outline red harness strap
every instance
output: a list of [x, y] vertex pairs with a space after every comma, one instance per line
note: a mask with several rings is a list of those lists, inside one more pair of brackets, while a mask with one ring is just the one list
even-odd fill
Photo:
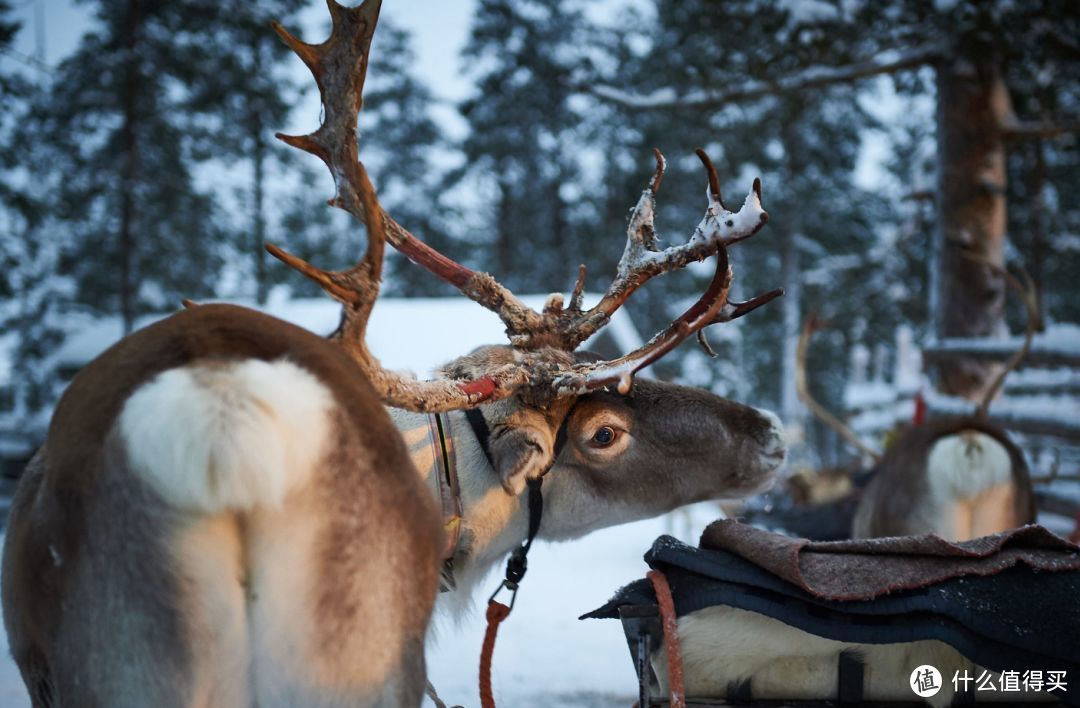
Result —
[[654, 588], [661, 616], [664, 644], [667, 653], [668, 667], [668, 683], [670, 708], [682, 708], [686, 707], [682, 657], [677, 630], [677, 621], [672, 594], [665, 575], [659, 570], [651, 570], [646, 574]]

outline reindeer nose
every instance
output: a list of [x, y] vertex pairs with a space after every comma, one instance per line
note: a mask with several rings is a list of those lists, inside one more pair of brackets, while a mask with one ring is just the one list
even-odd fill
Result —
[[766, 421], [766, 430], [762, 437], [762, 451], [760, 457], [762, 467], [770, 473], [780, 468], [786, 458], [786, 446], [784, 440], [784, 429], [780, 418], [770, 410], [754, 408]]

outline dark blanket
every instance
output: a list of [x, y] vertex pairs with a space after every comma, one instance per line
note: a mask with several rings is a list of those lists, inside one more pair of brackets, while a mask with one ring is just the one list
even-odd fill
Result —
[[810, 593], [819, 597], [836, 600], [866, 600], [897, 591], [924, 587], [955, 577], [992, 575], [1019, 564], [1044, 571], [1080, 570], [1080, 549], [1036, 524], [954, 544], [931, 534], [912, 536], [847, 541], [817, 542], [777, 535], [733, 520], [721, 520], [710, 524], [701, 537], [700, 548], [733, 552]]
[[[846, 587], [834, 572], [818, 572], [816, 563], [803, 563], [808, 545], [834, 547], [848, 542], [815, 544], [758, 531], [726, 533], [744, 539], [773, 539], [782, 552], [741, 543], [740, 550], [752, 556], [752, 561], [733, 551], [693, 548], [665, 535], [657, 540], [645, 557], [650, 566], [666, 572], [679, 616], [719, 604], [758, 612], [819, 636], [852, 643], [890, 643], [937, 639], [951, 645], [974, 662], [994, 670], [1066, 670], [1071, 680], [1080, 674], [1080, 573], [1041, 555], [1041, 549], [1073, 556], [1076, 550], [1050, 534], [1028, 528], [1020, 538], [1039, 554], [997, 563], [996, 571], [989, 571], [986, 559], [995, 557], [991, 547], [1010, 549], [1010, 542], [982, 541], [959, 545], [960, 555], [941, 546], [955, 546], [939, 540], [919, 546], [929, 557], [966, 558], [978, 568], [970, 574], [947, 572], [930, 563], [933, 572], [923, 576], [939, 578], [920, 587], [910, 587], [911, 581], [887, 582], [866, 600], [831, 600], [824, 587], [841, 597], [863, 592], [877, 583], [864, 583], [857, 573]], [[650, 584], [642, 579], [623, 588], [605, 605], [581, 618], [618, 618], [620, 606], [656, 604]], [[895, 562], [909, 546], [904, 540], [884, 545], [894, 551], [883, 555]], [[703, 541], [713, 541], [725, 524], [711, 527]], [[1064, 698], [1069, 702], [1080, 701], [1080, 691], [1070, 691]], [[771, 572], [767, 567], [787, 568], [787, 577]], [[873, 580], [876, 574], [865, 570], [862, 575]]]

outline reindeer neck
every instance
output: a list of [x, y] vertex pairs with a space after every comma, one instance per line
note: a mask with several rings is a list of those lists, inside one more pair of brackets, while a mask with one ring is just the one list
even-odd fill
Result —
[[[455, 457], [459, 481], [462, 513], [461, 536], [454, 558], [456, 580], [459, 588], [457, 594], [470, 595], [472, 586], [486, 575], [488, 570], [523, 540], [527, 530], [527, 506], [522, 498], [515, 498], [506, 494], [463, 412], [442, 414], [450, 449]], [[402, 435], [418, 473], [430, 481], [439, 473], [435, 447], [431, 443], [429, 433], [430, 415], [389, 408], [392, 420]], [[428, 487], [437, 496], [437, 487], [432, 483]]]

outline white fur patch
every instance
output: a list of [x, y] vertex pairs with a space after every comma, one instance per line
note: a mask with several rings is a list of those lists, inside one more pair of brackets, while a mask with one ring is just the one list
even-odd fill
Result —
[[191, 366], [165, 371], [137, 389], [126, 402], [118, 423], [134, 471], [171, 506], [211, 513], [226, 509], [249, 509], [258, 505], [279, 506], [288, 492], [305, 484], [327, 447], [333, 398], [328, 389], [310, 373], [289, 361], [246, 360], [240, 363], [208, 366]]
[[941, 500], [964, 499], [973, 499], [992, 487], [1010, 482], [1012, 478], [1011, 468], [1012, 464], [1008, 451], [1000, 442], [983, 433], [969, 430], [942, 438], [935, 443], [928, 456], [927, 472], [933, 498]]

